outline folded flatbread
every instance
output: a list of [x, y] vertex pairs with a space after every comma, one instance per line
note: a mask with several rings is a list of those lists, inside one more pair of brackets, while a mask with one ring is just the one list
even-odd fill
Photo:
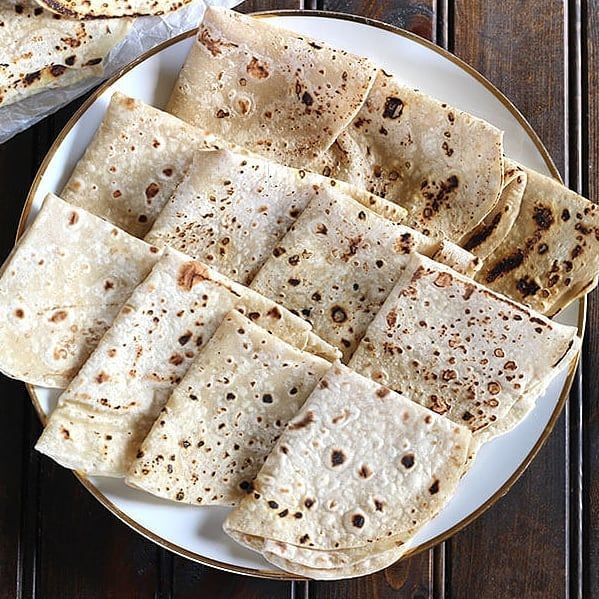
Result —
[[443, 507], [455, 491], [464, 467], [471, 435], [467, 429], [435, 414], [402, 396], [359, 375], [337, 363], [327, 373], [298, 414], [288, 425], [255, 481], [253, 490], [226, 519], [223, 529], [237, 541], [261, 553], [270, 561], [294, 573], [319, 578], [339, 578], [366, 574], [392, 563], [405, 551], [405, 542]]
[[330, 348], [312, 335], [308, 324], [255, 292], [236, 284], [200, 263], [192, 260], [173, 250], [168, 250], [149, 275], [133, 292], [91, 356], [59, 399], [58, 406], [52, 414], [36, 448], [66, 467], [97, 475], [124, 476], [143, 441], [174, 388], [178, 385], [194, 358], [231, 309], [243, 310], [251, 320], [300, 348], [322, 353], [331, 357]]
[[171, 115], [117, 91], [112, 97], [104, 119], [84, 155], [77, 164], [62, 193], [64, 199], [110, 221], [135, 236], [143, 237], [151, 227], [156, 217], [185, 173], [197, 148], [212, 147], [208, 139], [195, 129]]
[[280, 163], [301, 168], [328, 148], [352, 119], [364, 101], [374, 79], [375, 67], [367, 60], [270, 24], [264, 19], [258, 19], [217, 8], [207, 8], [197, 37], [174, 89], [167, 109], [180, 118], [200, 128]]
[[349, 197], [392, 220], [401, 221], [406, 213], [402, 208], [363, 191], [316, 174], [283, 166], [257, 157], [238, 154], [225, 150], [197, 152], [187, 175], [167, 203], [145, 240], [161, 247], [168, 245], [210, 265], [223, 274], [243, 284], [249, 283], [282, 237], [314, 197]]
[[565, 187], [557, 181], [521, 166], [528, 179], [518, 216], [509, 233], [498, 248], [486, 259], [483, 269], [477, 274], [477, 280], [489, 287], [528, 305], [545, 314], [553, 315], [595, 287], [599, 270], [599, 207]]
[[97, 19], [101, 17], [119, 17], [128, 16], [132, 17], [146, 15], [160, 15], [177, 10], [193, 0], [36, 0], [39, 5], [57, 14], [64, 15], [73, 19]]
[[41, 386], [64, 388], [77, 372], [109, 326], [134, 287], [144, 279], [160, 256], [159, 250], [133, 237], [95, 216], [71, 205], [49, 193], [34, 221], [21, 238], [0, 272], [0, 370], [8, 376]]
[[169, 399], [142, 445], [126, 479], [127, 483], [167, 499], [194, 504], [236, 505], [252, 488], [252, 482], [289, 420], [296, 414], [331, 364], [325, 360], [291, 345], [257, 325], [234, 310], [227, 316], [203, 349]]
[[519, 213], [522, 200], [527, 181], [527, 174], [518, 164], [506, 158], [504, 165], [504, 183], [498, 203], [495, 207], [474, 230], [467, 234], [460, 242], [461, 246], [481, 259], [486, 258], [502, 243], [511, 229]]
[[435, 240], [403, 225], [391, 222], [348, 197], [319, 196], [315, 197], [276, 247], [251, 284], [252, 288], [310, 321], [318, 335], [342, 351], [345, 361], [351, 356], [362, 336], [398, 279], [411, 253], [416, 251], [431, 255], [437, 250], [438, 244]]
[[439, 244], [438, 248], [432, 256], [433, 260], [440, 262], [446, 265], [460, 273], [470, 276], [474, 276], [482, 266], [482, 261], [477, 257], [468, 251], [453, 243], [443, 239]]
[[503, 182], [502, 132], [486, 122], [445, 104], [405, 85], [380, 69], [376, 80], [364, 104], [349, 126], [341, 134], [321, 161], [312, 164], [319, 171], [362, 188], [401, 205], [408, 210], [410, 217], [406, 223], [422, 232], [457, 242], [482, 221], [497, 203]]
[[62, 18], [42, 8], [31, 0], [2, 0], [0, 7], [0, 106], [6, 105], [49, 88], [63, 87], [89, 77], [102, 75], [103, 71], [103, 60], [110, 50], [124, 38], [130, 26], [130, 20], [104, 19], [93, 21], [77, 21]]
[[555, 323], [530, 309], [493, 292], [448, 268], [425, 257], [414, 254], [394, 289], [370, 326], [350, 362], [350, 366], [359, 372], [399, 392], [458, 423], [465, 424], [474, 432], [483, 430], [488, 426], [501, 420], [521, 397], [531, 393], [535, 387], [544, 389], [561, 368], [566, 367], [580, 346], [576, 328]]

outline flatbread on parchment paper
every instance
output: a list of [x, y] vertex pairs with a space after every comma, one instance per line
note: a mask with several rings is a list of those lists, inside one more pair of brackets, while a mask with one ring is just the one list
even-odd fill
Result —
[[231, 281], [205, 266], [173, 250], [167, 250], [149, 275], [133, 292], [91, 356], [59, 399], [58, 404], [35, 448], [64, 466], [90, 474], [120, 477], [125, 475], [141, 444], [171, 393], [179, 383], [197, 354], [231, 309], [242, 310], [253, 321], [300, 348], [334, 357], [334, 351], [311, 333], [309, 324], [256, 293]]
[[497, 203], [502, 186], [503, 172], [502, 132], [486, 122], [432, 98], [401, 83], [380, 69], [374, 84], [364, 104], [349, 126], [343, 131], [322, 159], [313, 163], [312, 168], [338, 179], [346, 181], [405, 207], [411, 216], [405, 223], [422, 232], [457, 242], [483, 220]]
[[39, 5], [57, 14], [76, 19], [84, 19], [93, 20], [104, 17], [133, 17], [145, 15], [162, 15], [179, 9], [191, 2], [193, 0], [35, 0]]
[[77, 164], [62, 193], [64, 199], [102, 217], [137, 237], [143, 237], [151, 227], [156, 217], [182, 178], [191, 161], [196, 149], [214, 147], [210, 140], [194, 128], [169, 114], [116, 91], [112, 97], [104, 119], [84, 155]]
[[431, 255], [437, 251], [439, 245], [437, 241], [403, 225], [389, 221], [348, 197], [330, 197], [316, 196], [281, 240], [252, 282], [252, 288], [269, 297], [311, 322], [317, 334], [343, 352], [344, 360], [349, 359], [365, 331], [398, 279], [411, 253], [416, 251]]
[[460, 241], [460, 245], [465, 249], [483, 260], [488, 256], [499, 246], [509, 233], [519, 213], [522, 200], [527, 181], [527, 174], [518, 164], [506, 158], [504, 164], [504, 179], [501, 194], [495, 207], [474, 230], [469, 233]]
[[167, 110], [182, 119], [229, 142], [237, 144], [265, 157], [284, 164], [301, 168], [328, 148], [352, 119], [364, 101], [374, 79], [376, 69], [368, 60], [273, 25], [268, 21], [209, 6], [200, 27], [198, 35], [173, 91]]
[[102, 75], [103, 71], [103, 60], [110, 50], [123, 40], [130, 26], [129, 19], [104, 19], [91, 22], [65, 19], [44, 9], [31, 0], [0, 0], [0, 107], [17, 101], [48, 88], [64, 87], [89, 77]]
[[454, 493], [464, 467], [471, 435], [469, 431], [337, 363], [328, 372], [280, 438], [254, 483], [254, 489], [226, 519], [223, 529], [238, 542], [262, 553], [267, 559], [291, 572], [318, 578], [342, 578], [370, 573], [398, 559], [404, 550], [404, 543], [442, 508]]
[[160, 256], [160, 251], [80, 208], [74, 207], [50, 193], [32, 224], [21, 238], [0, 271], [0, 370], [8, 376], [41, 386], [65, 388], [94, 348], [132, 291], [147, 275]]
[[580, 297], [590, 292], [596, 285], [599, 272], [599, 207], [595, 204], [563, 186], [558, 181], [524, 167], [519, 167], [527, 174], [527, 182], [517, 219], [502, 243], [485, 261], [484, 266], [477, 275], [477, 280], [492, 289], [505, 294], [545, 314], [553, 315]]
[[364, 191], [316, 174], [283, 166], [258, 157], [234, 153], [228, 150], [197, 151], [188, 173], [165, 206], [145, 239], [149, 242], [162, 247], [167, 245], [210, 265], [223, 274], [243, 284], [249, 283], [280, 240], [314, 197], [352, 198], [393, 221], [402, 221], [406, 214], [404, 209]]
[[384, 305], [372, 322], [350, 362], [350, 366], [362, 374], [380, 382], [456, 422], [467, 425], [474, 433], [502, 420], [518, 400], [538, 386], [544, 389], [561, 368], [566, 366], [581, 347], [576, 328], [555, 323], [525, 306], [516, 303], [425, 257], [414, 254]]
[[320, 379], [331, 366], [328, 361], [293, 346], [265, 330], [234, 310], [228, 315], [202, 350], [169, 399], [142, 445], [128, 473], [127, 483], [164, 498], [197, 505], [236, 505], [252, 488], [252, 482], [289, 420], [297, 413]]

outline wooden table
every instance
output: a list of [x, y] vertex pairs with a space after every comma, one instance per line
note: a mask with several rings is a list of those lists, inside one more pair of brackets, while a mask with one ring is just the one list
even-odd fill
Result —
[[[224, 573], [180, 558], [142, 538], [105, 510], [68, 472], [31, 450], [41, 430], [22, 383], [0, 378], [0, 598], [181, 598], [297, 599], [440, 597], [470, 598], [599, 597], [599, 292], [590, 296], [582, 369], [566, 408], [545, 447], [509, 494], [469, 527], [441, 545], [369, 577], [342, 582], [295, 583], [259, 580]], [[277, 8], [315, 8], [353, 13], [375, 18], [409, 29], [452, 51], [479, 70], [512, 99], [540, 135], [570, 187], [597, 201], [599, 194], [599, 74], [599, 6], [582, 1], [476, 0], [266, 1], [244, 2], [241, 11]], [[0, 147], [0, 258], [5, 259], [12, 245], [20, 210], [35, 172], [52, 141], [80, 101]]]

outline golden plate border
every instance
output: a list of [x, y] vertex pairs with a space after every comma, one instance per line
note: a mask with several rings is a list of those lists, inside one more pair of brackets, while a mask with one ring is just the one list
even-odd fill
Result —
[[[415, 42], [437, 53], [460, 67], [490, 91], [512, 114], [530, 137], [543, 158], [553, 177], [563, 182], [556, 166], [541, 140], [524, 116], [500, 90], [471, 66], [453, 54], [416, 34], [375, 19], [332, 11], [306, 10], [291, 9], [255, 12], [252, 16], [263, 18], [289, 16], [332, 18], [354, 22], [385, 30]], [[477, 509], [448, 530], [427, 542], [409, 550], [399, 561], [425, 551], [448, 539], [478, 518], [508, 492], [530, 464], [546, 441], [561, 414], [573, 382], [580, 356], [580, 351], [572, 361], [557, 404], [543, 432], [527, 456], [503, 485]], [[116, 506], [92, 484], [86, 476], [78, 472], [74, 472], [75, 477], [101, 504], [123, 522], [143, 536], [174, 553], [192, 560], [227, 572], [269, 579], [306, 580], [305, 578], [274, 570], [261, 570], [236, 566], [206, 557], [178, 546], [152, 532], [133, 520]], [[93, 92], [67, 122], [52, 145], [38, 169], [25, 202], [18, 226], [16, 241], [21, 237], [30, 214], [35, 194], [51, 160], [66, 136], [82, 115], [104, 91], [124, 75], [141, 63], [166, 48], [196, 34], [197, 28], [163, 42], [140, 56], [116, 73]], [[582, 339], [586, 325], [587, 300], [586, 296], [579, 300], [578, 321], [578, 336]], [[25, 384], [40, 421], [45, 425], [46, 418], [33, 385]]]

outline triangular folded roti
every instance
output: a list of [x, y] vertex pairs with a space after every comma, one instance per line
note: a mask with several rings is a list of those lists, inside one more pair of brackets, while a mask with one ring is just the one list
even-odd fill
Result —
[[365, 59], [270, 24], [267, 19], [258, 19], [213, 7], [207, 9], [197, 37], [177, 82], [167, 108], [173, 114], [202, 129], [275, 161], [303, 169], [309, 160], [319, 155], [331, 145], [339, 133], [347, 126], [362, 104], [374, 79], [375, 67]]
[[234, 283], [198, 262], [193, 261], [174, 250], [168, 250], [149, 275], [133, 292], [95, 350], [61, 397], [36, 447], [64, 466], [91, 474], [111, 476], [124, 476], [142, 442], [172, 391], [181, 380], [198, 352], [208, 340], [229, 311], [241, 309], [255, 322], [299, 347], [326, 354], [330, 348], [324, 343], [317, 343], [308, 324], [260, 295]]
[[249, 283], [282, 237], [314, 197], [349, 197], [395, 221], [401, 221], [406, 213], [402, 208], [347, 184], [336, 182], [317, 174], [295, 169], [267, 161], [259, 157], [237, 154], [227, 150], [197, 151], [188, 173], [165, 206], [145, 240], [162, 247], [167, 245], [210, 265], [223, 274], [243, 284]]
[[401, 83], [383, 71], [379, 71], [376, 81], [360, 111], [327, 153], [322, 164], [315, 165], [319, 170], [400, 204], [408, 210], [410, 218], [406, 223], [420, 231], [457, 242], [484, 219], [496, 204], [502, 187], [503, 172], [502, 141], [503, 133], [488, 123], [430, 97]]
[[145, 440], [129, 472], [126, 482], [156, 495], [177, 501], [199, 505], [236, 505], [252, 488], [252, 482], [288, 422], [298, 411], [331, 364], [325, 360], [295, 347], [268, 332], [234, 310], [228, 315], [202, 350], [166, 404]]
[[116, 91], [112, 97], [103, 121], [82, 158], [77, 164], [62, 193], [64, 199], [110, 221], [135, 236], [143, 237], [151, 227], [156, 217], [183, 176], [192, 159], [194, 151], [198, 148], [212, 147], [205, 136], [189, 125], [167, 113]]
[[596, 285], [599, 272], [599, 207], [565, 187], [555, 180], [521, 166], [528, 179], [519, 214], [509, 233], [498, 248], [486, 259], [483, 269], [477, 274], [477, 280], [489, 287], [528, 305], [545, 314], [553, 315], [581, 296], [591, 291]]
[[576, 328], [555, 323], [530, 309], [493, 292], [448, 268], [423, 256], [413, 255], [401, 278], [370, 326], [350, 362], [350, 366], [359, 372], [406, 395], [436, 412], [467, 426], [475, 432], [501, 420], [521, 397], [533, 391], [535, 386], [546, 387], [557, 372], [567, 365], [579, 348]]
[[518, 216], [527, 180], [527, 173], [520, 168], [518, 164], [506, 158], [504, 165], [504, 181], [500, 197], [495, 207], [474, 230], [467, 234], [460, 242], [461, 246], [481, 259], [486, 258], [498, 247], [507, 236]]
[[442, 508], [453, 494], [464, 468], [471, 436], [469, 431], [337, 363], [327, 373], [297, 415], [289, 424], [254, 482], [254, 489], [226, 519], [223, 529], [237, 541], [261, 553], [272, 562], [294, 573], [320, 578], [339, 578], [364, 574], [380, 568], [400, 557], [404, 543]]
[[109, 326], [134, 287], [144, 279], [160, 256], [160, 251], [82, 209], [70, 205], [56, 196], [49, 194], [32, 224], [21, 238], [2, 268], [0, 277], [0, 370], [7, 375], [36, 385], [64, 388], [77, 372]]
[[251, 284], [252, 288], [269, 297], [310, 321], [318, 335], [342, 351], [346, 360], [351, 356], [367, 327], [380, 308], [399, 277], [411, 253], [416, 251], [431, 255], [437, 250], [438, 244], [435, 240], [405, 226], [389, 221], [348, 197], [326, 197], [316, 196], [276, 247]]
[[49, 88], [63, 87], [89, 77], [98, 76], [103, 73], [103, 59], [125, 36], [131, 24], [127, 19], [102, 19], [94, 21], [79, 21], [62, 18], [42, 8], [31, 0], [2, 0], [0, 7], [0, 106], [6, 105]]

